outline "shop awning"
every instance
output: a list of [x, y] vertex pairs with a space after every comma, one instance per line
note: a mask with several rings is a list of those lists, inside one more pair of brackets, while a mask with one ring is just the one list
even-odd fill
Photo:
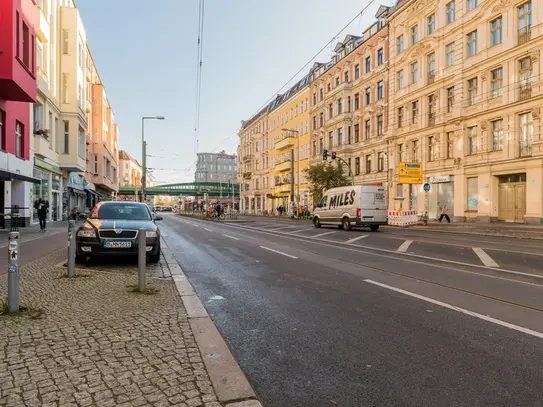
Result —
[[21, 173], [15, 173], [8, 171], [4, 170], [0, 170], [0, 181], [8, 181], [17, 180], [34, 183], [35, 184], [41, 184], [41, 180], [40, 180], [36, 178], [20, 174]]
[[101, 194], [90, 188], [86, 186], [85, 187], [85, 191], [89, 192], [90, 193], [99, 197], [101, 197]]

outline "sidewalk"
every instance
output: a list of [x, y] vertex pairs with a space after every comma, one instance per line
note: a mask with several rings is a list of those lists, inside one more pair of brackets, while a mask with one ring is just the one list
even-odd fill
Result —
[[413, 229], [440, 232], [459, 233], [486, 236], [508, 237], [520, 239], [528, 239], [543, 240], [543, 225], [531, 224], [520, 224], [500, 222], [492, 223], [459, 222], [445, 223], [447, 222], [440, 223], [436, 221], [432, 221], [426, 226], [411, 226], [410, 229]]
[[[167, 406], [190, 407], [246, 407], [261, 406], [257, 401], [228, 404], [218, 396], [201, 354], [215, 359], [228, 356], [217, 352], [202, 353], [200, 344], [195, 336], [187, 310], [172, 278], [147, 278], [148, 294], [132, 292], [138, 277], [127, 272], [78, 270], [76, 279], [70, 280], [64, 277], [65, 271], [57, 265], [66, 261], [66, 249], [61, 249], [23, 266], [21, 274], [21, 304], [30, 309], [19, 315], [0, 315], [0, 406], [11, 407], [52, 406], [75, 407], [81, 406], [104, 407]], [[0, 275], [0, 299], [6, 299], [7, 272]], [[165, 267], [171, 266], [164, 258]]]

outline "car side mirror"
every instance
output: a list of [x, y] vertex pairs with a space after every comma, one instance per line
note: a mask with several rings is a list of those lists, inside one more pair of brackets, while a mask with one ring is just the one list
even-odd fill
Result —
[[159, 215], [155, 215], [154, 218], [155, 221], [162, 221], [163, 219], [163, 217]]

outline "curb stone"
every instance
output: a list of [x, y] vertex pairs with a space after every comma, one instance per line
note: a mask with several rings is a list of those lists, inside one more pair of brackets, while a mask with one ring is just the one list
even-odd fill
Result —
[[[257, 399], [255, 393], [220, 333], [211, 319], [186, 276], [177, 262], [168, 262], [170, 273], [180, 296], [186, 309], [190, 325], [219, 402], [227, 407], [263, 407]], [[176, 258], [162, 237], [162, 250], [165, 258], [170, 259]]]

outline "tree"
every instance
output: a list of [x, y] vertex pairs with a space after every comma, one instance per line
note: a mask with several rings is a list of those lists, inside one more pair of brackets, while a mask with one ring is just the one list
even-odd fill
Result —
[[320, 201], [325, 191], [332, 188], [351, 185], [351, 180], [344, 173], [342, 162], [337, 162], [337, 166], [329, 162], [321, 162], [312, 165], [307, 169], [305, 170], [306, 176], [310, 184], [309, 191], [313, 198], [313, 202], [316, 203]]

